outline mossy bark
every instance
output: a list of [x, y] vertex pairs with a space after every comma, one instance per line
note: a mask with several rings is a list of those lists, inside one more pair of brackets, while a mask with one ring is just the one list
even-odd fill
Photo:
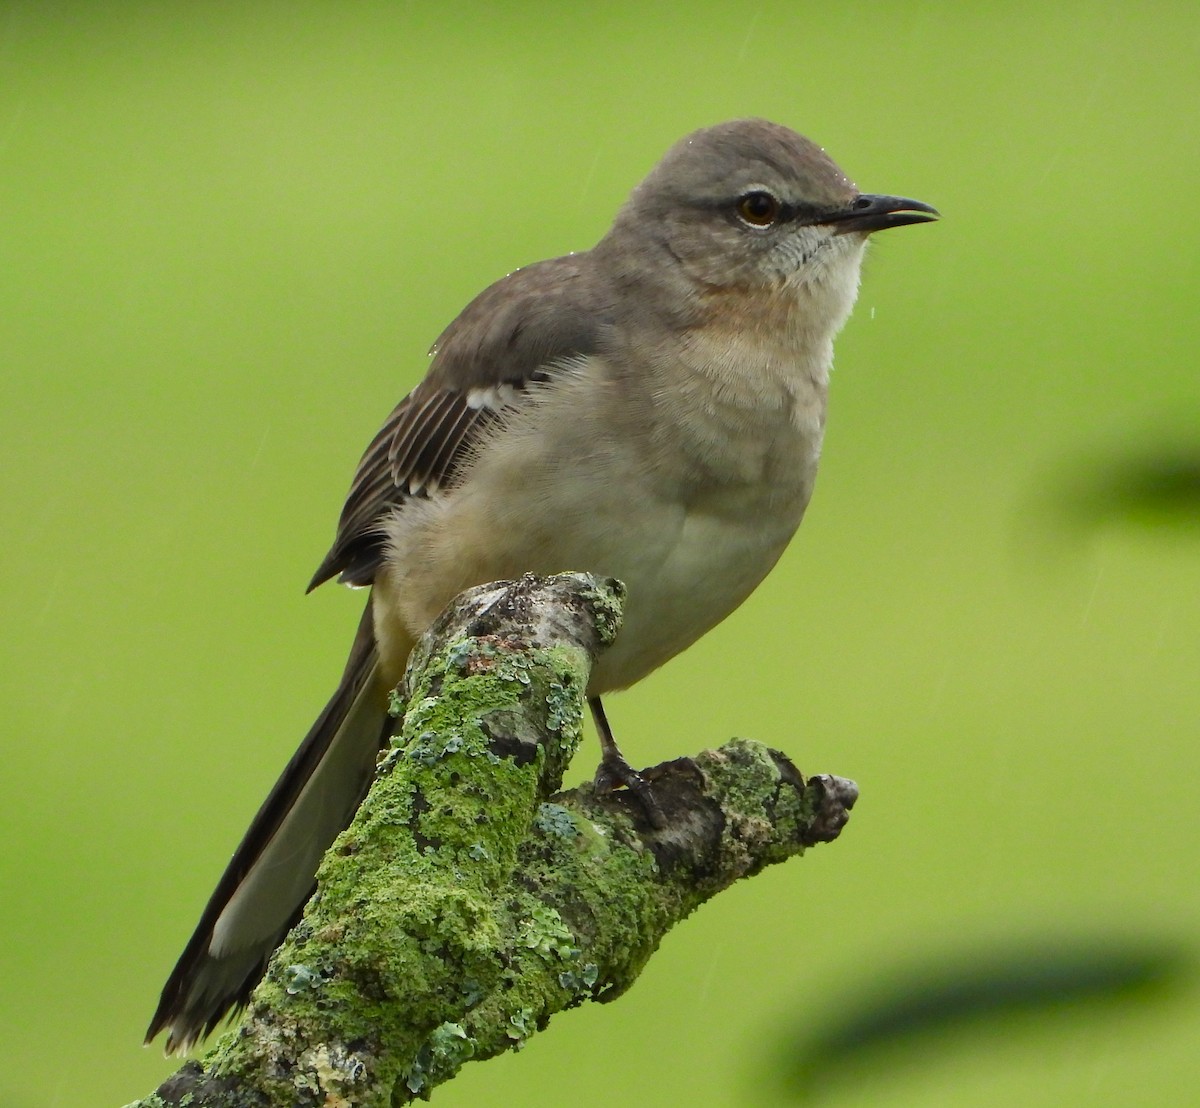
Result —
[[408, 1103], [454, 1075], [464, 1062], [515, 1049], [559, 1011], [590, 999], [610, 999], [628, 987], [671, 926], [729, 883], [838, 835], [856, 795], [852, 783], [828, 776], [805, 781], [783, 755], [745, 740], [649, 770], [664, 826], [653, 826], [626, 793], [597, 796], [591, 786], [555, 794], [580, 739], [582, 707], [592, 660], [617, 631], [623, 590], [617, 582], [564, 574], [489, 585], [464, 594], [427, 634], [409, 666], [404, 724], [357, 816], [325, 858], [303, 919], [276, 953], [238, 1028], [224, 1036], [202, 1062], [190, 1062], [139, 1105], [380, 1106]]

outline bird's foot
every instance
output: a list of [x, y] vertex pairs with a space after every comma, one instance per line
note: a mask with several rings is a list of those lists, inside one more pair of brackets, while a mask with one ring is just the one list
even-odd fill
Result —
[[653, 795], [651, 781], [644, 775], [632, 767], [621, 754], [606, 752], [594, 775], [593, 783], [597, 795], [608, 795], [623, 786], [641, 809], [649, 823], [657, 830], [663, 830], [667, 825], [666, 818]]

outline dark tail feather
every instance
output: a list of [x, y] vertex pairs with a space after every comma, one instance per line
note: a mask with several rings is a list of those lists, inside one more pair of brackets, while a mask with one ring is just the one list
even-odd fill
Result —
[[341, 682], [262, 805], [214, 891], [189, 942], [166, 983], [146, 1036], [147, 1043], [168, 1028], [167, 1053], [184, 1052], [212, 1030], [232, 1011], [243, 1006], [264, 971], [269, 956], [298, 917], [314, 886], [316, 869], [326, 849], [349, 822], [369, 787], [378, 751], [390, 734], [392, 721], [385, 711], [386, 692], [378, 675], [371, 606], [368, 602]]

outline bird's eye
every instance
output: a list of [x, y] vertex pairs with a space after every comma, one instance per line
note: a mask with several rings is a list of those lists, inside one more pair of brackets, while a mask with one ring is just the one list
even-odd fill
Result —
[[757, 190], [746, 193], [736, 201], [736, 214], [746, 223], [754, 227], [767, 227], [776, 222], [779, 217], [782, 205], [775, 196], [765, 190]]

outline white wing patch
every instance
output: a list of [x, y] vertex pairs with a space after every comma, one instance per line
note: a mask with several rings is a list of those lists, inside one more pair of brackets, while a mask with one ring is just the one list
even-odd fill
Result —
[[516, 399], [516, 388], [512, 383], [506, 383], [472, 389], [466, 393], [466, 405], [473, 410], [485, 410], [498, 411], [513, 404]]

